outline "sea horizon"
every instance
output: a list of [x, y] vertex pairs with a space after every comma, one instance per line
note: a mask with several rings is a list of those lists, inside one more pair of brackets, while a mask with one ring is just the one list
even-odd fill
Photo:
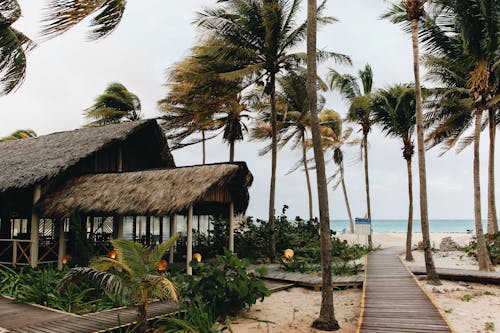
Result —
[[[475, 233], [475, 224], [474, 219], [429, 219], [429, 231], [432, 233]], [[403, 233], [407, 231], [407, 219], [374, 219], [372, 223], [372, 229], [374, 233], [387, 232]], [[341, 232], [349, 226], [349, 219], [334, 219], [329, 222], [333, 231]], [[421, 232], [421, 228], [420, 219], [414, 219], [413, 224], [412, 231], [416, 233]], [[483, 229], [486, 233], [487, 220], [482, 219]]]

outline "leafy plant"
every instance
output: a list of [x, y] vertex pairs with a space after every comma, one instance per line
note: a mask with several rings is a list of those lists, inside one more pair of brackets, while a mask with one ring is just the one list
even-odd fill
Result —
[[[485, 234], [487, 248], [492, 264], [496, 265], [500, 264], [500, 232], [493, 234]], [[477, 241], [475, 236], [474, 236], [467, 247], [466, 246], [464, 250], [471, 256], [477, 258]]]
[[200, 297], [196, 297], [190, 302], [185, 302], [181, 304], [181, 311], [176, 314], [171, 315], [159, 320], [156, 324], [155, 327], [165, 333], [181, 333], [185, 332], [196, 333], [219, 333], [227, 330], [228, 326], [221, 325], [217, 322], [212, 309], [211, 306], [201, 300]]
[[469, 294], [466, 294], [462, 296], [461, 299], [462, 301], [469, 302], [471, 299], [472, 301], [473, 296]]
[[495, 326], [493, 322], [485, 322], [485, 330], [488, 331], [495, 331]]
[[198, 296], [200, 300], [211, 305], [215, 318], [220, 319], [225, 319], [227, 315], [231, 315], [235, 314], [241, 310], [255, 304], [258, 299], [262, 301], [265, 297], [270, 295], [269, 291], [264, 285], [262, 281], [257, 278], [252, 274], [248, 274], [246, 270], [250, 263], [249, 259], [239, 259], [237, 255], [226, 250], [224, 256], [217, 256], [215, 263], [211, 264], [192, 262], [192, 265], [198, 269], [198, 279], [184, 278], [183, 282], [188, 284], [187, 288], [183, 288], [186, 293], [185, 295], [193, 299]]
[[177, 239], [178, 234], [154, 248], [146, 247], [129, 240], [121, 239], [112, 240], [111, 242], [117, 254], [116, 260], [105, 257], [97, 258], [91, 262], [91, 267], [79, 267], [70, 269], [62, 279], [60, 287], [63, 291], [69, 286], [84, 279], [95, 281], [107, 294], [122, 296], [132, 300], [137, 304], [138, 316], [138, 332], [145, 332], [147, 327], [147, 304], [153, 299], [165, 299], [170, 298], [177, 301], [177, 291], [174, 285], [164, 273], [158, 274], [157, 264], [162, 260], [166, 252]]

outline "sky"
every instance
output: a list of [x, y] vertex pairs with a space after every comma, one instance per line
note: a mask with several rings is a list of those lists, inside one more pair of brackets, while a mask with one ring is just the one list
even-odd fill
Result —
[[[78, 128], [87, 122], [82, 113], [110, 82], [120, 82], [141, 99], [144, 118], [160, 116], [156, 103], [167, 94], [165, 72], [176, 62], [187, 56], [199, 33], [193, 23], [197, 11], [214, 4], [214, 0], [187, 0], [174, 2], [161, 0], [130, 0], [120, 26], [111, 36], [97, 42], [88, 42], [85, 35], [87, 26], [84, 22], [61, 36], [44, 42], [39, 35], [43, 4], [47, 1], [19, 0], [24, 15], [14, 26], [39, 43], [38, 47], [28, 55], [28, 68], [25, 82], [18, 90], [7, 96], [0, 97], [0, 137], [22, 128], [31, 128], [40, 135]], [[351, 1], [329, 0], [325, 15], [337, 17], [338, 23], [322, 27], [318, 36], [318, 48], [348, 54], [352, 59], [353, 67], [340, 67], [333, 63], [321, 64], [319, 74], [325, 76], [330, 67], [344, 73], [355, 73], [368, 63], [373, 67], [375, 88], [383, 88], [396, 83], [413, 82], [411, 39], [399, 27], [378, 18], [390, 3], [383, 0], [355, 0]], [[440, 157], [440, 147], [426, 153], [429, 206], [429, 218], [434, 219], [473, 219], [472, 146], [458, 155], [453, 150]], [[405, 219], [408, 214], [407, 171], [399, 140], [385, 137], [376, 127], [369, 135], [369, 165], [372, 219]], [[290, 207], [286, 215], [306, 217], [308, 212], [306, 187], [304, 174], [300, 169], [287, 176], [290, 169], [300, 157], [300, 152], [284, 148], [278, 155], [276, 207], [278, 213], [285, 204]], [[269, 197], [270, 157], [257, 155], [263, 143], [246, 141], [236, 145], [235, 160], [246, 161], [255, 178], [250, 191], [251, 199], [247, 214], [267, 219]], [[363, 216], [366, 212], [363, 165], [359, 158], [359, 146], [346, 149], [346, 162], [345, 178], [353, 216]], [[481, 139], [481, 181], [483, 218], [486, 218], [487, 168], [488, 138], [484, 132]], [[228, 161], [229, 149], [219, 136], [207, 144], [207, 163]], [[330, 213], [332, 219], [347, 219], [347, 213], [340, 186], [336, 191], [330, 186], [329, 191]], [[177, 165], [201, 164], [201, 147], [194, 146], [173, 152]], [[348, 106], [337, 93], [326, 93], [326, 107], [345, 115]], [[415, 208], [415, 217], [419, 218], [417, 163], [416, 154], [413, 165]], [[299, 22], [305, 18], [306, 3], [303, 1]], [[334, 164], [328, 163], [326, 171], [330, 175], [335, 172]], [[355, 137], [361, 137], [353, 123]], [[316, 193], [315, 182], [313, 176], [313, 188]], [[327, 162], [332, 156], [326, 155]]]

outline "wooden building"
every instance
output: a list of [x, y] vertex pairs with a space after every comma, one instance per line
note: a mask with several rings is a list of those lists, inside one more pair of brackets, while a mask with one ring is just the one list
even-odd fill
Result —
[[[175, 215], [187, 215], [187, 261], [191, 258], [193, 214], [227, 216], [231, 227], [229, 249], [233, 249], [233, 214], [244, 212], [249, 201], [248, 188], [254, 179], [244, 163], [226, 163], [196, 166], [176, 167], [163, 132], [154, 119], [137, 121], [56, 133], [29, 139], [0, 142], [0, 262], [15, 265], [28, 264], [35, 268], [38, 264], [57, 260], [59, 267], [65, 252], [68, 218], [78, 215], [89, 230], [87, 237], [105, 243], [109, 237], [119, 238], [123, 236], [124, 223], [135, 223], [135, 217], [142, 216], [148, 221], [154, 218], [170, 220], [170, 235], [175, 231]], [[111, 226], [105, 233], [103, 223], [111, 220]], [[146, 246], [154, 244], [151, 239], [145, 239]], [[101, 230], [100, 238], [95, 237], [100, 226]]]

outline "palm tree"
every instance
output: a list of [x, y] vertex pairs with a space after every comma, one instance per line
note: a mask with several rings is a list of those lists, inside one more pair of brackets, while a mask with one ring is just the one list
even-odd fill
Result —
[[[473, 124], [473, 115], [479, 120], [478, 113], [488, 110], [488, 124], [489, 134], [488, 191], [488, 232], [494, 233], [498, 231], [498, 224], [495, 200], [494, 160], [496, 128], [499, 109], [498, 105], [499, 95], [498, 89], [500, 78], [498, 63], [498, 40], [493, 36], [498, 36], [498, 24], [490, 24], [486, 22], [498, 22], [499, 3], [492, 1], [477, 1], [449, 3], [442, 1], [436, 1], [432, 10], [438, 14], [427, 20], [429, 27], [425, 26], [424, 32], [429, 36], [428, 41], [431, 54], [427, 55], [426, 64], [433, 74], [431, 78], [444, 84], [446, 88], [438, 98], [441, 102], [433, 105], [438, 107], [436, 112], [432, 114], [434, 118], [442, 121], [432, 133], [433, 140], [438, 143], [446, 137], [448, 147], [452, 146], [467, 128]], [[452, 98], [459, 100], [460, 110], [450, 108], [443, 101], [448, 101]], [[466, 147], [469, 143], [476, 142], [479, 137], [473, 136], [462, 140], [460, 150]], [[484, 74], [483, 88], [477, 79]], [[466, 13], [467, 17], [461, 12], [465, 7]], [[477, 209], [478, 201], [476, 205], [476, 214], [481, 211]], [[481, 75], [481, 65], [484, 70]], [[473, 45], [468, 41], [472, 39]]]
[[[165, 112], [163, 128], [169, 132], [167, 137], [173, 140], [173, 150], [200, 142], [202, 143], [202, 163], [205, 164], [206, 148], [205, 150], [206, 133], [223, 129], [223, 140], [230, 145], [229, 161], [234, 161], [234, 150], [235, 142], [243, 139], [243, 134], [247, 129], [243, 119], [248, 117], [246, 105], [241, 102], [240, 93], [243, 88], [241, 80], [237, 79], [232, 80], [221, 78], [218, 73], [229, 66], [203, 53], [205, 45], [209, 45], [210, 41], [205, 41], [204, 46], [198, 46], [194, 47], [190, 56], [175, 65], [170, 72], [168, 85], [170, 89], [168, 96], [158, 102], [160, 109]], [[193, 139], [188, 142], [183, 141], [196, 132], [201, 132], [201, 139]], [[215, 138], [220, 133], [217, 133], [207, 139]]]
[[406, 161], [407, 166], [408, 186], [409, 203], [407, 236], [406, 241], [406, 261], [413, 261], [412, 250], [413, 201], [412, 166], [412, 159], [414, 151], [413, 135], [416, 123], [415, 114], [416, 103], [414, 86], [408, 85], [404, 85], [398, 84], [385, 89], [378, 90], [373, 100], [373, 105], [374, 117], [376, 124], [380, 126], [383, 132], [388, 136], [398, 138], [402, 140], [403, 148], [403, 157]]
[[[363, 138], [361, 145], [363, 152], [365, 183], [366, 200], [367, 206], [367, 212], [369, 220], [372, 221], [371, 208], [371, 200], [369, 186], [368, 142], [368, 135], [371, 130], [373, 122], [373, 116], [371, 108], [371, 104], [373, 81], [373, 71], [368, 63], [364, 69], [359, 71], [357, 77], [348, 74], [342, 75], [332, 68], [329, 72], [329, 82], [331, 89], [337, 90], [350, 104], [347, 116], [347, 120], [360, 125]], [[368, 240], [370, 246], [372, 246], [372, 238], [370, 233]], [[361, 82], [361, 87], [358, 82], [358, 78]]]
[[[319, 119], [321, 128], [323, 144], [322, 144], [325, 151], [332, 151], [332, 160], [338, 167], [339, 181], [342, 187], [344, 198], [349, 219], [349, 232], [354, 233], [354, 226], [345, 181], [344, 172], [344, 154], [342, 148], [345, 145], [359, 144], [359, 140], [348, 141], [353, 130], [350, 126], [343, 131], [343, 122], [340, 114], [332, 110], [327, 109], [320, 112]], [[337, 174], [335, 174], [331, 179], [335, 178]], [[337, 183], [334, 188], [339, 184]]]
[[138, 332], [145, 332], [147, 328], [147, 305], [153, 299], [169, 299], [178, 300], [177, 290], [174, 285], [164, 273], [158, 271], [158, 264], [163, 258], [165, 254], [178, 238], [180, 234], [177, 234], [154, 248], [145, 247], [138, 243], [129, 240], [121, 239], [112, 240], [111, 243], [117, 254], [117, 258], [113, 259], [105, 257], [98, 258], [92, 261], [89, 267], [77, 267], [69, 270], [61, 281], [60, 288], [64, 289], [71, 284], [86, 279], [96, 281], [105, 292], [114, 295], [125, 295], [138, 305]]
[[96, 126], [121, 122], [125, 120], [133, 121], [141, 118], [141, 104], [139, 98], [128, 90], [124, 85], [115, 82], [109, 84], [103, 93], [96, 98], [94, 104], [86, 110], [84, 114], [86, 118], [95, 119], [95, 120], [87, 124], [87, 126]]
[[321, 135], [317, 112], [318, 108], [317, 103], [317, 24], [318, 10], [316, 0], [308, 0], [307, 15], [307, 87], [309, 102], [310, 119], [317, 179], [318, 201], [320, 220], [321, 266], [322, 264], [322, 298], [319, 316], [313, 323], [312, 326], [317, 329], [332, 331], [340, 328], [335, 316], [333, 298], [332, 277], [331, 233], [328, 197], [327, 182], [324, 157], [321, 142]]
[[11, 26], [21, 17], [21, 8], [16, 0], [5, 0], [0, 3], [0, 72], [2, 75], [0, 78], [0, 95], [4, 95], [9, 93], [16, 89], [23, 82], [26, 72], [26, 53], [37, 45], [25, 35]]
[[88, 17], [93, 17], [89, 24], [91, 29], [87, 37], [91, 40], [97, 40], [106, 37], [116, 29], [122, 18], [126, 5], [127, 0], [103, 0], [99, 1], [91, 0], [66, 1], [62, 0], [49, 0], [44, 11], [46, 15], [43, 20], [42, 35], [48, 38], [56, 37], [70, 29]]
[[[430, 282], [437, 285], [441, 284], [436, 271], [432, 255], [432, 250], [430, 242], [428, 212], [427, 192], [426, 171], [423, 118], [419, 61], [419, 43], [418, 39], [419, 23], [425, 12], [424, 5], [429, 0], [404, 0], [394, 6], [386, 13], [381, 17], [390, 19], [394, 23], [402, 23], [409, 22], [412, 40], [413, 60], [413, 65], [415, 84], [416, 112], [416, 122], [417, 144], [419, 168], [420, 209], [421, 225], [427, 276]], [[405, 16], [400, 15], [404, 12]]]
[[24, 139], [36, 137], [37, 135], [33, 130], [29, 129], [22, 129], [14, 132], [8, 136], [1, 138], [0, 137], [0, 142], [8, 141], [13, 140]]
[[275, 198], [277, 151], [277, 121], [276, 98], [276, 75], [285, 68], [293, 67], [298, 58], [288, 52], [305, 39], [306, 22], [295, 27], [295, 21], [300, 2], [299, 0], [290, 1], [286, 0], [254, 0], [248, 1], [230, 0], [222, 2], [221, 6], [205, 10], [199, 14], [198, 25], [211, 35], [214, 40], [218, 42], [207, 48], [216, 58], [236, 65], [233, 69], [225, 72], [225, 77], [250, 78], [252, 82], [258, 82], [264, 86], [264, 92], [270, 97], [271, 111], [271, 138], [272, 142], [271, 157], [271, 173], [269, 207], [269, 230], [270, 234], [269, 255], [273, 261], [276, 255], [274, 230], [275, 220]]

